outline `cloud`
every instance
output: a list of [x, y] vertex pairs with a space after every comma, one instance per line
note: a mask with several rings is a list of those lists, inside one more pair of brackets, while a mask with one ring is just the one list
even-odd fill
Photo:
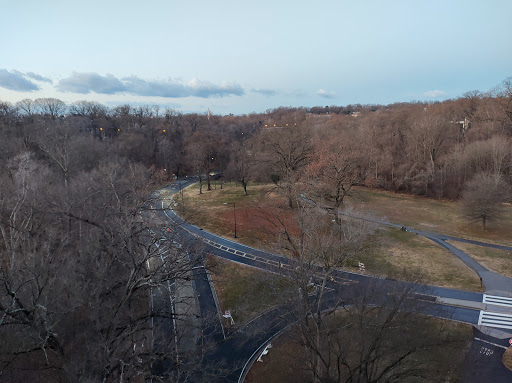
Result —
[[445, 96], [447, 93], [441, 90], [430, 90], [432, 91], [427, 91], [423, 93], [423, 96], [429, 98], [438, 98], [442, 96]]
[[330, 99], [335, 97], [335, 92], [331, 91], [327, 91], [323, 89], [319, 89], [315, 94], [321, 97]]
[[32, 72], [27, 72], [25, 75], [30, 78], [37, 81], [50, 83], [51, 84], [53, 83], [51, 79], [37, 74]]
[[36, 91], [40, 89], [38, 85], [31, 81], [25, 78], [25, 76], [22, 72], [16, 71], [9, 72], [5, 69], [0, 69], [0, 87], [11, 90], [16, 91], [25, 92]]
[[172, 81], [147, 81], [135, 76], [133, 76], [122, 79], [126, 89], [126, 92], [129, 93], [141, 96], [153, 96], [171, 98], [176, 98], [188, 96], [184, 86], [178, 82]]
[[278, 94], [279, 93], [275, 90], [271, 89], [252, 89], [251, 91], [254, 93], [258, 93], [265, 96], [274, 96]]
[[245, 93], [242, 87], [235, 83], [224, 82], [220, 84], [216, 84], [199, 80], [194, 78], [186, 84], [173, 80], [160, 80], [150, 81], [142, 79], [136, 76], [132, 76], [119, 79], [110, 74], [103, 76], [96, 73], [73, 73], [70, 77], [60, 80], [57, 86], [58, 90], [64, 92], [82, 93], [83, 94], [93, 92], [101, 94], [113, 94], [126, 93], [140, 96], [174, 98], [179, 98], [193, 96], [202, 98], [217, 97], [223, 97], [231, 95], [242, 95]]
[[245, 94], [245, 92], [241, 86], [235, 83], [222, 82], [222, 83], [218, 85], [208, 82], [198, 80], [194, 78], [187, 84], [187, 88], [190, 93], [190, 95], [198, 97], [206, 98], [213, 97], [222, 97], [232, 95], [236, 95], [240, 96]]
[[56, 89], [62, 92], [67, 92], [85, 94], [92, 92], [103, 94], [114, 94], [127, 91], [126, 86], [118, 79], [109, 73], [105, 76], [102, 76], [96, 73], [78, 73], [74, 72], [70, 77], [60, 80]]

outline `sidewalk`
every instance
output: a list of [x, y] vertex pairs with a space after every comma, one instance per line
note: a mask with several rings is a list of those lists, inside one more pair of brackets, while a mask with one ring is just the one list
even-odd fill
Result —
[[[496, 305], [483, 302], [479, 302], [457, 299], [436, 297], [436, 303], [481, 310], [480, 319], [483, 313], [490, 314], [502, 314], [505, 316], [512, 316], [512, 306]], [[488, 324], [478, 324], [474, 326], [478, 329], [486, 334], [499, 339], [512, 338], [512, 329], [492, 327], [492, 323]], [[503, 324], [512, 326], [506, 318], [501, 318], [500, 320]]]

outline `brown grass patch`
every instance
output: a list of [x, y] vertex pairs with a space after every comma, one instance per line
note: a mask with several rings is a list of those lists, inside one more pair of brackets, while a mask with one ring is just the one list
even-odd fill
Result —
[[233, 205], [224, 205], [223, 202], [236, 203], [237, 242], [270, 251], [275, 251], [274, 244], [274, 238], [278, 231], [275, 215], [277, 211], [280, 217], [290, 226], [290, 230], [297, 230], [293, 216], [294, 212], [285, 207], [286, 203], [285, 199], [273, 191], [273, 188], [267, 185], [255, 185], [249, 188], [249, 196], [243, 196], [241, 187], [233, 185], [225, 185], [222, 190], [205, 191], [200, 196], [197, 185], [185, 189], [185, 218], [190, 222], [204, 229], [234, 240], [234, 220]]
[[268, 354], [262, 357], [263, 362], [259, 362], [255, 361], [252, 367], [249, 371], [244, 382], [251, 383], [274, 383], [301, 382], [305, 381], [306, 375], [301, 357], [303, 351], [300, 345], [293, 339], [294, 332], [293, 330], [274, 340]]
[[512, 277], [512, 252], [503, 250], [474, 245], [455, 241], [446, 241], [459, 249], [465, 252], [483, 266], [490, 270], [505, 276]]
[[[245, 382], [250, 383], [290, 383], [312, 381], [311, 376], [305, 369], [306, 361], [303, 348], [299, 343], [300, 336], [295, 328], [274, 340], [268, 354], [262, 357], [263, 362], [255, 361], [248, 373]], [[466, 340], [468, 347], [454, 349], [448, 342], [436, 349], [429, 352], [419, 353], [418, 357], [425, 358], [425, 363], [429, 363], [433, 369], [432, 375], [426, 378], [425, 382], [439, 382], [440, 375], [444, 376], [447, 381], [459, 381], [462, 374], [462, 367], [465, 355], [469, 349], [473, 333], [471, 326], [464, 324], [419, 316], [414, 318], [421, 324], [431, 327], [434, 331], [440, 328], [444, 328], [445, 333], [449, 333], [461, 341]], [[436, 359], [433, 355], [439, 353], [443, 356]], [[414, 331], [411, 327], [403, 331]], [[347, 346], [351, 345], [347, 340]]]
[[[272, 252], [277, 250], [275, 235], [278, 230], [272, 222], [274, 215], [278, 214], [292, 232], [298, 230], [294, 220], [295, 211], [287, 208], [285, 198], [274, 192], [272, 187], [267, 185], [256, 185], [249, 188], [250, 196], [244, 196], [240, 187], [233, 185], [225, 185], [223, 190], [218, 189], [198, 195], [198, 186], [193, 186], [185, 190], [186, 219], [208, 231], [233, 239], [234, 225], [233, 206], [222, 204], [235, 202], [237, 218], [237, 242]], [[410, 279], [441, 286], [478, 291], [481, 291], [479, 277], [456, 257], [446, 250], [421, 237], [394, 229], [381, 227], [374, 239], [375, 243], [366, 245], [366, 250], [352, 262], [352, 266], [357, 266], [358, 260], [365, 263], [367, 273], [397, 279]], [[367, 194], [358, 197], [372, 202], [372, 207], [382, 204], [382, 211], [387, 212], [401, 212], [407, 208], [396, 209], [403, 197], [408, 207], [418, 205], [419, 197], [396, 195], [389, 193], [364, 190]], [[428, 207], [415, 207], [412, 211], [424, 210], [416, 218], [417, 225], [407, 223], [408, 226], [423, 226], [425, 230], [431, 230], [433, 212], [427, 217]], [[436, 207], [435, 212], [441, 216], [445, 208], [443, 201], [431, 201]], [[354, 206], [359, 215], [360, 207], [369, 203]], [[350, 270], [357, 272], [358, 268], [349, 266]], [[407, 213], [409, 217], [415, 213]]]
[[416, 252], [416, 256], [411, 256], [411, 250], [403, 245], [398, 244], [388, 249], [391, 262], [396, 268], [403, 267], [407, 268], [412, 274], [420, 275], [431, 284], [447, 287], [452, 287], [480, 291], [480, 280], [476, 273], [458, 258], [444, 249], [432, 244], [427, 239], [419, 237], [415, 239], [422, 243], [421, 250]]
[[[210, 270], [219, 302], [221, 311], [230, 310], [235, 322], [235, 326], [238, 327], [254, 316], [281, 302], [289, 296], [286, 292], [291, 288], [292, 282], [288, 279], [247, 266], [242, 265], [211, 256], [208, 256], [208, 266]], [[225, 326], [230, 327], [230, 322], [226, 321]]]
[[502, 359], [503, 363], [508, 369], [512, 371], [512, 347], [509, 347], [505, 352]]
[[458, 258], [445, 249], [435, 244], [426, 238], [409, 233], [404, 233], [397, 229], [384, 229], [380, 233], [381, 240], [380, 244], [361, 257], [361, 261], [365, 264], [367, 272], [381, 276], [397, 279], [404, 279], [447, 287], [476, 291], [482, 291], [478, 275]]
[[358, 187], [353, 189], [350, 196], [346, 198], [346, 204], [363, 208], [367, 211], [374, 213], [379, 217], [385, 217], [391, 222], [424, 230], [460, 237], [476, 239], [492, 243], [497, 243], [507, 245], [512, 245], [512, 236], [510, 232], [512, 225], [512, 205], [504, 205], [504, 215], [499, 221], [489, 223], [487, 230], [483, 231], [480, 222], [471, 223], [464, 217], [457, 201], [436, 200], [419, 196], [402, 194], [366, 188]]

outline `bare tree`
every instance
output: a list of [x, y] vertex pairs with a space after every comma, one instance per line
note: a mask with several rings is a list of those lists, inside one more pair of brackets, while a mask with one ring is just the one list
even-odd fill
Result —
[[508, 121], [509, 131], [512, 126], [512, 77], [508, 77], [499, 85], [492, 90], [491, 93], [494, 97], [495, 102], [497, 103], [505, 115]]
[[305, 127], [295, 126], [286, 126], [282, 127], [277, 127], [270, 130], [262, 132], [263, 147], [263, 151], [258, 159], [269, 166], [271, 180], [276, 186], [286, 197], [290, 208], [294, 207], [294, 201], [297, 183], [306, 165], [309, 163], [313, 149], [310, 140], [310, 135], [308, 131]]
[[437, 169], [437, 161], [444, 143], [449, 131], [449, 127], [448, 122], [444, 116], [433, 111], [427, 110], [416, 116], [409, 137], [411, 147], [410, 149], [416, 158], [415, 162], [418, 170], [418, 184], [423, 186], [423, 193], [428, 195], [428, 188], [435, 178]]
[[18, 108], [17, 106], [13, 106], [12, 104], [8, 102], [0, 101], [0, 123], [1, 123], [7, 126], [12, 125], [15, 121], [18, 114]]
[[413, 377], [425, 375], [432, 376], [432, 364], [437, 365], [439, 376], [443, 376], [453, 369], [452, 363], [456, 355], [453, 350], [465, 345], [465, 338], [456, 332], [452, 333], [445, 330], [451, 326], [444, 322], [429, 321], [412, 313], [422, 308], [411, 301], [411, 290], [400, 285], [394, 289], [378, 281], [362, 286], [352, 286], [349, 291], [341, 284], [337, 284], [335, 269], [344, 266], [349, 259], [363, 250], [364, 239], [374, 228], [358, 226], [359, 222], [348, 219], [339, 225], [333, 224], [326, 213], [300, 201], [295, 224], [281, 218], [278, 211], [265, 215], [278, 231], [278, 246], [292, 261], [289, 274], [298, 291], [291, 295], [291, 305], [294, 309], [292, 317], [296, 324], [294, 332], [296, 341], [301, 347], [301, 364], [305, 372], [304, 379], [320, 383], [343, 382], [372, 382], [407, 381]]
[[[0, 265], [0, 333], [4, 341], [0, 354], [0, 371], [6, 376], [19, 376], [19, 369], [28, 365], [34, 369], [29, 382], [44, 371], [52, 371], [64, 381], [110, 381], [130, 380], [139, 377], [149, 379], [156, 373], [152, 366], [160, 365], [159, 374], [174, 379], [189, 368], [195, 349], [177, 355], [180, 333], [163, 347], [154, 347], [155, 328], [151, 324], [156, 321], [183, 321], [194, 313], [175, 309], [180, 297], [171, 302], [151, 305], [155, 290], [162, 287], [170, 294], [176, 294], [165, 286], [191, 279], [189, 271], [197, 261], [187, 255], [186, 249], [175, 245], [167, 230], [153, 217], [149, 220], [143, 214], [150, 192], [155, 186], [148, 171], [139, 165], [109, 161], [89, 173], [81, 173], [68, 181], [69, 205], [65, 208], [52, 202], [62, 196], [64, 186], [48, 188], [46, 184], [50, 170], [27, 153], [13, 158], [1, 176], [3, 182], [0, 188]], [[62, 223], [70, 220], [75, 224], [68, 227]]]
[[227, 170], [228, 176], [234, 178], [236, 182], [242, 185], [244, 191], [244, 195], [247, 195], [247, 187], [250, 180], [254, 173], [254, 167], [256, 163], [254, 150], [252, 149], [247, 141], [243, 141], [241, 144], [234, 142], [231, 149], [231, 158]]
[[500, 173], [491, 174], [484, 172], [480, 172], [475, 175], [466, 185], [463, 193], [462, 206], [463, 211], [467, 218], [473, 221], [481, 221], [484, 231], [488, 222], [499, 219], [503, 210], [503, 204], [509, 197], [510, 191], [510, 187], [503, 179]]
[[58, 99], [52, 98], [39, 98], [34, 101], [34, 103], [39, 111], [39, 112], [50, 117], [54, 120], [58, 117], [64, 114], [67, 108], [66, 104], [62, 101]]
[[185, 149], [187, 156], [195, 171], [199, 177], [200, 187], [200, 193], [202, 193], [202, 184], [204, 178], [207, 182], [207, 190], [211, 190], [211, 174], [220, 164], [223, 157], [225, 157], [225, 138], [221, 135], [208, 130], [196, 130], [188, 139], [185, 145]]
[[341, 382], [366, 382], [370, 383], [399, 381], [406, 382], [429, 377], [426, 381], [438, 381], [457, 374], [455, 366], [462, 364], [460, 349], [466, 347], [469, 340], [464, 334], [454, 330], [450, 323], [423, 317], [412, 312], [421, 309], [421, 305], [413, 300], [409, 290], [401, 288], [393, 290], [382, 286], [378, 282], [363, 291], [361, 296], [349, 301], [324, 315], [322, 329], [308, 325], [316, 318], [305, 319], [297, 330], [298, 343], [303, 347], [304, 353], [303, 365], [306, 374], [312, 381], [324, 383]]
[[313, 189], [316, 189], [318, 194], [333, 203], [336, 222], [340, 222], [338, 212], [345, 198], [353, 186], [364, 181], [366, 174], [364, 163], [361, 155], [361, 151], [347, 138], [338, 135], [329, 138], [325, 137], [316, 142], [316, 149], [312, 157], [313, 158], [307, 169], [308, 176], [313, 184]]
[[16, 103], [16, 105], [25, 115], [30, 116], [35, 112], [36, 106], [35, 102], [31, 99], [24, 99]]
[[309, 344], [305, 349], [310, 367], [317, 372], [321, 367], [320, 355], [313, 350], [320, 350], [325, 339], [322, 337], [326, 330], [326, 317], [325, 306], [328, 301], [331, 309], [335, 308], [341, 303], [333, 294], [332, 284], [334, 280], [333, 275], [336, 269], [345, 266], [347, 262], [358, 251], [364, 250], [360, 246], [365, 238], [373, 231], [373, 227], [365, 222], [354, 231], [347, 227], [359, 223], [352, 220], [338, 224], [333, 223], [326, 211], [313, 206], [298, 195], [295, 202], [298, 207], [294, 221], [283, 219], [278, 209], [264, 215], [277, 232], [276, 245], [280, 252], [291, 259], [290, 276], [298, 291], [298, 295], [291, 295], [292, 306], [296, 308], [295, 316], [303, 341]]

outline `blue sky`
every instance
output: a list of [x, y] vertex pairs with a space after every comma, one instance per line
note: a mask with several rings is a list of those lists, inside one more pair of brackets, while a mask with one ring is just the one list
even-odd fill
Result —
[[387, 103], [420, 100], [440, 100], [457, 97], [470, 90], [486, 91], [512, 75], [512, 0], [387, 0], [318, 0], [314, 1], [262, 0], [257, 1], [199, 0], [100, 0], [77, 1], [73, 0], [0, 0], [2, 19], [0, 26], [0, 100], [14, 102], [24, 98], [55, 97], [69, 103], [80, 100], [98, 101], [110, 105], [129, 103], [168, 106], [184, 112], [204, 112], [209, 108], [217, 114], [262, 112], [280, 106], [303, 106]]

